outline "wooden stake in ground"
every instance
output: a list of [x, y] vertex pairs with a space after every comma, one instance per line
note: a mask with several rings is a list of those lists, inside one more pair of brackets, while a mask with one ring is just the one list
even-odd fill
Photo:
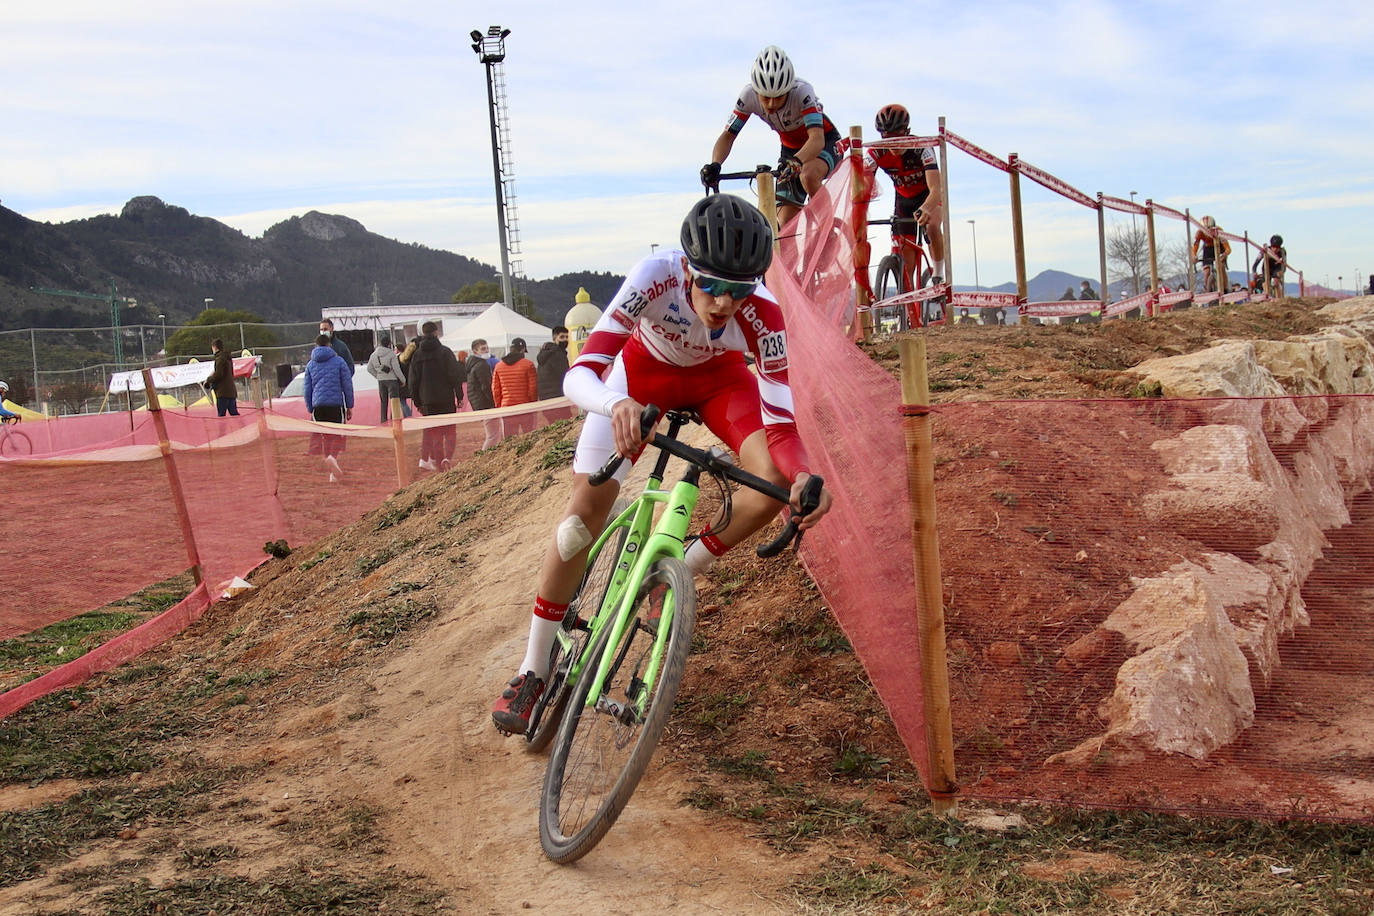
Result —
[[150, 369], [144, 368], [142, 372], [148, 400], [148, 405], [158, 436], [160, 449], [168, 476], [171, 493], [186, 547], [194, 581], [199, 586], [203, 580], [203, 573], [200, 559], [192, 528], [186, 499], [176, 467], [157, 388]]
[[957, 786], [955, 776], [940, 563], [934, 498], [933, 461], [925, 339], [921, 336], [906, 336], [899, 340], [903, 401], [903, 426], [907, 457], [908, 483], [912, 501], [914, 554], [918, 596], [918, 626], [920, 637], [921, 673], [930, 778], [928, 788], [935, 814], [953, 816], [957, 810]]

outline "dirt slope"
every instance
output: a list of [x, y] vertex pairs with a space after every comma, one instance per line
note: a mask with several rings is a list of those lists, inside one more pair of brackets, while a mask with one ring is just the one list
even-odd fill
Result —
[[[215, 606], [197, 626], [133, 666], [29, 713], [38, 747], [49, 719], [69, 737], [103, 730], [146, 755], [146, 763], [115, 762], [103, 778], [32, 772], [0, 789], [0, 811], [23, 811], [95, 786], [117, 786], [128, 826], [54, 851], [30, 878], [0, 887], [0, 913], [146, 912], [163, 886], [224, 879], [221, 911], [231, 911], [235, 884], [282, 893], [308, 886], [359, 908], [347, 911], [502, 913], [519, 910], [641, 913], [647, 902], [670, 912], [797, 912], [800, 905], [789, 885], [837, 853], [857, 861], [882, 860], [877, 842], [839, 830], [811, 840], [808, 825], [841, 823], [851, 805], [896, 809], [919, 802], [919, 787], [880, 705], [811, 584], [792, 560], [763, 564], [738, 550], [703, 585], [699, 648], [660, 759], [603, 846], [575, 867], [553, 867], [539, 852], [536, 808], [543, 761], [489, 727], [489, 703], [521, 653], [539, 557], [567, 496], [566, 463], [578, 426], [567, 422], [507, 443], [453, 471], [418, 482], [355, 525], [257, 570], [254, 591]], [[1169, 315], [1152, 321], [1051, 328], [949, 327], [928, 335], [935, 398], [1117, 396], [1127, 389], [1118, 371], [1149, 357], [1193, 350], [1218, 337], [1282, 337], [1321, 326], [1311, 302]], [[813, 790], [826, 803], [810, 806], [783, 791], [761, 800], [743, 790], [734, 773]], [[145, 803], [172, 783], [191, 785], [169, 811]], [[890, 366], [896, 349], [879, 342], [870, 355]]]

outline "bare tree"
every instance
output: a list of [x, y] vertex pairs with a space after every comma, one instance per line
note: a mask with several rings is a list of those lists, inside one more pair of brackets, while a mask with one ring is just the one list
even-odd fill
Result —
[[1106, 253], [1109, 270], [1109, 278], [1114, 281], [1128, 279], [1132, 280], [1133, 294], [1141, 292], [1142, 278], [1149, 275], [1149, 258], [1148, 235], [1144, 228], [1122, 224], [1113, 228], [1106, 238]]
[[1190, 246], [1184, 241], [1175, 241], [1165, 244], [1162, 250], [1158, 251], [1158, 267], [1161, 281], [1176, 289], [1187, 287], [1190, 264], [1192, 258]]

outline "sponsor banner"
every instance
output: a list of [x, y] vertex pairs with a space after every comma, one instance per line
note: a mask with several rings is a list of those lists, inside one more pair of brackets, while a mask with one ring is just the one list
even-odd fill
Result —
[[1019, 308], [1022, 304], [1018, 296], [1014, 293], [972, 292], [955, 292], [952, 297], [952, 306], [956, 308], [963, 307], [986, 308]]
[[[158, 390], [202, 384], [213, 372], [213, 362], [200, 362], [151, 368], [154, 384]], [[109, 393], [144, 392], [144, 382], [141, 370], [116, 373], [112, 375], [108, 389]], [[248, 378], [253, 376], [261, 357], [251, 356], [233, 359], [235, 378]]]
[[1006, 172], [1010, 170], [1008, 163], [973, 143], [946, 129], [945, 136], [950, 144], [987, 164]]
[[1171, 306], [1192, 300], [1194, 295], [1191, 291], [1185, 290], [1181, 291], [1168, 293], [1163, 293], [1158, 296], [1157, 303], [1161, 306]]
[[1182, 212], [1153, 201], [1147, 200], [1147, 204], [1152, 208], [1155, 213], [1162, 214], [1172, 217], [1181, 221], [1187, 221], [1188, 217]]
[[1195, 295], [1193, 299], [1194, 304], [1201, 306], [1206, 306], [1216, 303], [1219, 295], [1215, 292], [1208, 292]]
[[1137, 204], [1131, 201], [1106, 195], [1102, 195], [1100, 199], [1103, 205], [1113, 210], [1134, 213], [1142, 215], [1148, 215], [1147, 208], [1141, 204]]
[[1028, 303], [1024, 309], [1024, 314], [1033, 317], [1057, 317], [1070, 316], [1090, 313], [1095, 305], [1101, 307], [1099, 302], [1067, 301]]
[[1097, 208], [1097, 201], [1091, 198], [1062, 180], [1030, 164], [1024, 160], [1017, 159], [1017, 168], [1019, 172], [1042, 186], [1071, 200], [1093, 209]]
[[897, 307], [938, 298], [947, 295], [949, 287], [947, 283], [889, 297], [870, 304], [869, 308], [890, 308]]
[[1153, 299], [1153, 295], [1150, 291], [1146, 292], [1111, 303], [1107, 307], [1104, 314], [1109, 317], [1121, 315], [1133, 309], [1139, 308], [1143, 311], [1147, 310], [1149, 305]]
[[904, 136], [876, 140], [862, 144], [865, 149], [900, 149], [923, 148], [938, 148], [940, 144], [940, 138], [936, 136]]
[[1226, 294], [1220, 297], [1221, 304], [1235, 304], [1249, 300], [1249, 291], [1241, 290]]

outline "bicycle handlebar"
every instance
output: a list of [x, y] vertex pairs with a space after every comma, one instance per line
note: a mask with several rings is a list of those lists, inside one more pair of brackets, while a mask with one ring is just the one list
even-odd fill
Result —
[[[736, 466], [726, 453], [719, 450], [708, 451], [695, 448], [663, 434], [655, 433], [648, 438], [663, 411], [654, 405], [647, 405], [641, 415], [641, 435], [649, 444], [721, 478], [728, 479], [787, 505], [790, 500], [790, 491]], [[775, 556], [795, 540], [798, 549], [803, 532], [798, 530], [798, 521], [818, 507], [823, 487], [823, 478], [818, 475], [811, 475], [803, 489], [801, 500], [801, 512], [790, 514], [782, 530], [776, 538], [756, 549], [757, 556], [764, 558]], [[612, 456], [601, 468], [589, 475], [589, 482], [594, 486], [599, 486], [611, 478], [624, 460], [619, 454]]]
[[723, 172], [718, 174], [712, 183], [704, 183], [704, 187], [711, 193], [719, 193], [719, 184], [721, 180], [741, 180], [752, 179], [761, 174], [776, 174], [776, 170], [772, 166], [765, 164], [759, 164], [751, 171]]

